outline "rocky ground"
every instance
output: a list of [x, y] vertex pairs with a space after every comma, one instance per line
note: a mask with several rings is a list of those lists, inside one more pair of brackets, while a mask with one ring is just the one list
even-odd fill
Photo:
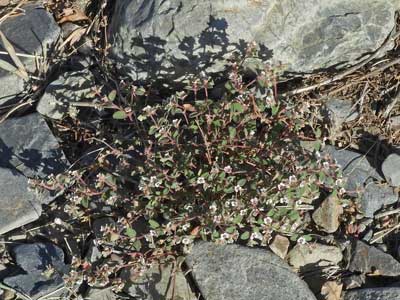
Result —
[[[26, 1], [0, 1], [0, 299], [171, 299], [190, 300], [251, 299], [400, 300], [399, 190], [400, 180], [399, 24], [396, 11], [400, 9], [398, 1], [385, 0], [279, 1], [185, 1], [128, 0], [112, 1]], [[301, 145], [308, 150], [322, 143], [319, 155], [332, 157], [340, 167], [345, 179], [346, 202], [327, 195], [313, 204], [307, 215], [312, 241], [293, 240], [282, 234], [275, 234], [267, 246], [253, 248], [235, 244], [218, 245], [210, 242], [195, 242], [189, 254], [172, 264], [153, 264], [138, 277], [131, 265], [122, 258], [124, 250], [103, 242], [107, 229], [117, 225], [119, 216], [112, 203], [93, 193], [91, 199], [77, 199], [88, 212], [83, 214], [76, 210], [65, 192], [46, 184], [83, 168], [90, 174], [95, 173], [94, 163], [105, 150], [118, 152], [118, 145], [131, 134], [127, 129], [132, 117], [131, 105], [141, 94], [156, 100], [185, 86], [193, 76], [212, 76], [218, 84], [209, 92], [214, 98], [224, 92], [224, 84], [217, 80], [224, 76], [232, 49], [244, 55], [249, 42], [259, 44], [259, 59], [247, 62], [250, 70], [264, 61], [281, 62], [285, 71], [275, 86], [276, 97], [289, 98], [301, 105], [295, 106], [308, 121]], [[97, 284], [97, 278], [79, 275], [90, 268], [107, 284]], [[119, 164], [109, 163], [110, 173], [118, 173]], [[116, 265], [119, 272], [110, 271]]]

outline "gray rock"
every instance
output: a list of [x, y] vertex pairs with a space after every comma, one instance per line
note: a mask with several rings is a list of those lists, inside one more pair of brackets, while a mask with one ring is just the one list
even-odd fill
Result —
[[[56, 41], [60, 33], [60, 29], [52, 15], [41, 6], [37, 4], [23, 5], [24, 13], [18, 16], [8, 18], [0, 25], [0, 29], [14, 47], [16, 53], [34, 55], [31, 57], [19, 57], [27, 70], [33, 74], [36, 70], [34, 54], [42, 55], [42, 49], [48, 49], [50, 45]], [[0, 106], [10, 105], [15, 103], [22, 98], [25, 87], [25, 83], [23, 79], [13, 73], [0, 69]], [[8, 62], [14, 65], [8, 55], [0, 54], [0, 59]], [[6, 50], [2, 47], [0, 47], [1, 52]]]
[[37, 176], [43, 178], [51, 174], [57, 174], [66, 170], [69, 164], [57, 141], [50, 130], [44, 119], [39, 114], [35, 113], [23, 117], [8, 119], [0, 125], [0, 167], [11, 168], [15, 168], [26, 176], [31, 177]]
[[75, 111], [69, 104], [71, 102], [79, 102], [87, 98], [92, 89], [95, 85], [95, 80], [93, 75], [89, 70], [85, 69], [86, 70], [64, 73], [60, 78], [48, 85], [44, 94], [40, 100], [36, 108], [39, 113], [50, 118], [59, 120], [69, 114], [74, 115]]
[[[175, 273], [175, 278], [173, 279], [174, 270], [172, 265], [161, 265], [155, 264], [140, 277], [131, 274], [123, 290], [136, 299], [147, 300], [172, 299], [173, 289], [175, 294], [175, 299], [184, 300], [194, 300], [198, 299], [192, 291], [182, 271], [178, 268]], [[176, 283], [174, 287], [172, 287], [172, 282]]]
[[389, 183], [391, 185], [395, 187], [400, 187], [400, 155], [393, 153], [388, 156], [384, 161], [382, 165], [382, 171], [386, 179]]
[[362, 275], [352, 275], [348, 277], [344, 277], [342, 280], [343, 283], [346, 289], [347, 290], [348, 290], [361, 287], [365, 282], [365, 278], [366, 279], [364, 274], [360, 274]]
[[47, 202], [45, 194], [38, 194], [35, 192], [28, 189], [29, 188], [28, 179], [14, 170], [3, 168], [0, 167], [0, 234], [3, 234], [14, 229], [27, 224], [36, 220], [40, 217], [42, 211], [41, 204]]
[[192, 271], [192, 275], [204, 298], [208, 300], [218, 300], [222, 299], [241, 300], [255, 299], [272, 300], [282, 299], [289, 300], [310, 300], [315, 299], [315, 297], [304, 282], [294, 273], [286, 263], [277, 256], [264, 249], [254, 249], [236, 245], [218, 245], [211, 243], [203, 242], [199, 242], [194, 244], [192, 251], [188, 256], [186, 261]]
[[168, 1], [156, 0], [117, 0], [111, 27], [113, 45], [112, 49], [114, 57], [128, 72], [134, 80], [165, 79], [170, 81], [193, 74], [198, 75], [202, 70], [210, 74], [217, 73], [225, 70], [228, 58], [236, 51], [243, 55], [248, 42], [254, 41], [259, 44], [259, 56], [265, 61], [273, 58], [273, 62], [280, 61], [288, 65], [288, 70], [296, 72], [309, 72], [316, 69], [326, 68], [344, 62], [353, 62], [364, 54], [379, 48], [394, 26], [395, 12], [399, 5], [397, 0], [366, 0], [361, 2], [357, 0], [321, 0], [301, 1], [295, 0], [257, 1], [239, 0], [235, 1], [215, 0], [172, 0]]
[[322, 230], [328, 233], [333, 233], [338, 229], [340, 224], [339, 219], [343, 212], [343, 208], [338, 198], [330, 196], [321, 203], [320, 207], [317, 208], [313, 214], [312, 217], [314, 221], [318, 226], [322, 228]]
[[393, 204], [397, 202], [399, 198], [398, 193], [394, 191], [394, 189], [386, 185], [379, 184], [379, 185], [374, 182], [369, 182], [365, 187], [360, 199], [360, 210], [366, 217], [373, 218], [375, 212], [381, 209], [383, 206]]
[[345, 293], [344, 300], [400, 300], [400, 288], [367, 288], [369, 289], [364, 289], [349, 291]]
[[365, 183], [370, 179], [382, 180], [382, 179], [374, 167], [372, 167], [365, 156], [361, 154], [352, 151], [346, 150], [339, 150], [332, 146], [328, 145], [323, 150], [323, 154], [329, 154], [340, 166], [343, 173], [343, 176], [347, 178], [345, 187], [348, 193], [355, 195], [357, 190], [362, 191]]
[[337, 265], [343, 258], [342, 252], [339, 247], [325, 245], [316, 243], [311, 244], [304, 244], [306, 245], [299, 244], [294, 247], [288, 254], [288, 263], [297, 269], [304, 268], [325, 267], [323, 266]]
[[37, 243], [33, 244], [25, 244], [16, 246], [12, 249], [12, 253], [18, 266], [22, 268], [27, 273], [10, 277], [4, 278], [4, 283], [17, 290], [35, 299], [48, 294], [63, 286], [64, 282], [61, 276], [69, 271], [64, 262], [64, 253], [60, 248], [50, 243]]
[[116, 300], [118, 299], [115, 293], [113, 292], [112, 287], [104, 288], [94, 288], [90, 287], [88, 291], [86, 296], [85, 299], [90, 300]]
[[329, 118], [332, 125], [337, 128], [341, 126], [344, 122], [350, 122], [358, 118], [359, 114], [353, 107], [352, 101], [334, 98], [331, 98], [324, 101], [325, 111], [326, 116]]
[[358, 240], [353, 244], [352, 249], [352, 253], [349, 268], [349, 270], [353, 272], [370, 273], [378, 274], [382, 276], [400, 276], [400, 263], [391, 256], [372, 246], [370, 246], [363, 242]]

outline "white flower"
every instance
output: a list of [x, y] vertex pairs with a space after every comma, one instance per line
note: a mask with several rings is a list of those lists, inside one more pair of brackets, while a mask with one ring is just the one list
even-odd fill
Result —
[[175, 127], [178, 127], [180, 122], [180, 120], [178, 119], [174, 119], [172, 122]]
[[147, 113], [152, 111], [152, 107], [148, 105], [142, 109], [144, 112], [148, 112]]
[[60, 225], [63, 223], [61, 219], [59, 218], [55, 218], [54, 221], [55, 224]]
[[296, 182], [297, 180], [297, 178], [293, 175], [292, 174], [289, 178], [289, 182], [290, 184]]
[[237, 206], [237, 202], [234, 200], [233, 199], [230, 203], [230, 204], [232, 207], [236, 207]]
[[339, 179], [336, 180], [335, 184], [338, 185], [342, 185], [343, 181], [343, 180], [339, 178]]
[[261, 240], [263, 239], [263, 235], [261, 233], [257, 232], [253, 232], [250, 237], [251, 241], [252, 240], [256, 239]]
[[188, 237], [184, 237], [182, 240], [182, 244], [187, 245], [191, 244], [192, 240]]
[[259, 201], [257, 197], [255, 197], [250, 200], [250, 201], [253, 206], [256, 206], [257, 205]]
[[264, 223], [267, 224], [272, 224], [273, 221], [271, 217], [267, 217], [263, 219]]
[[234, 187], [234, 190], [236, 193], [240, 193], [243, 189], [241, 186], [237, 185]]
[[187, 223], [183, 225], [182, 228], [185, 232], [186, 231], [190, 228], [190, 224], [188, 223]]
[[342, 195], [346, 193], [346, 190], [343, 188], [342, 187], [339, 191], [339, 195], [340, 194]]
[[307, 243], [307, 241], [302, 237], [301, 237], [296, 241], [300, 244], [303, 245]]
[[262, 193], [260, 194], [266, 194], [267, 193], [267, 189], [265, 188], [261, 188], [260, 192]]
[[247, 209], [243, 209], [240, 211], [240, 215], [243, 216], [247, 214]]
[[215, 203], [213, 203], [209, 208], [212, 213], [215, 213], [217, 211], [217, 207]]
[[252, 129], [249, 133], [250, 136], [254, 136], [255, 135], [255, 131], [253, 130]]
[[197, 180], [197, 184], [200, 184], [198, 185], [203, 184], [205, 183], [205, 179], [203, 177], [199, 177]]
[[188, 211], [190, 212], [193, 211], [193, 206], [189, 204], [187, 204], [187, 206], [186, 204], [184, 208]]
[[221, 236], [221, 239], [226, 240], [230, 238], [230, 235], [229, 234], [225, 232], [225, 234], [224, 232]]
[[287, 197], [283, 197], [281, 198], [280, 198], [279, 202], [283, 204], [285, 204], [289, 202]]
[[214, 223], [219, 224], [220, 223], [222, 218], [220, 217], [222, 216], [214, 216], [213, 221]]
[[329, 162], [325, 162], [324, 161], [323, 166], [325, 169], [329, 169], [330, 167], [330, 166]]
[[279, 183], [278, 185], [278, 189], [279, 191], [283, 190], [286, 186], [284, 183]]
[[225, 166], [224, 168], [224, 172], [228, 174], [229, 174], [233, 171], [232, 170], [231, 166], [227, 165], [229, 166]]

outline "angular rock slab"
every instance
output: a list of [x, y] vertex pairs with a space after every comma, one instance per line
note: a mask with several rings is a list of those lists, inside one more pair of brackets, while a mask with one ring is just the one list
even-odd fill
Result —
[[346, 185], [345, 187], [348, 193], [356, 194], [355, 191], [363, 188], [368, 179], [373, 179], [380, 180], [382, 179], [374, 167], [372, 167], [365, 156], [356, 152], [351, 151], [347, 150], [337, 149], [334, 147], [329, 145], [324, 148], [323, 153], [328, 154], [335, 160], [342, 170], [343, 176], [347, 178]]
[[275, 255], [266, 250], [249, 248], [237, 245], [217, 245], [212, 243], [200, 242], [194, 245], [192, 251], [187, 258], [187, 263], [192, 271], [192, 275], [205, 299], [210, 300], [219, 300], [223, 299], [238, 300], [250, 300], [248, 299], [271, 300], [283, 299], [288, 300], [314, 300], [316, 299], [308, 287], [290, 268], [285, 262]]
[[44, 94], [38, 104], [37, 111], [43, 115], [53, 119], [61, 119], [71, 111], [69, 103], [72, 102], [78, 102], [85, 99], [95, 85], [95, 78], [89, 70], [85, 69], [86, 70], [65, 73], [58, 79], [48, 85]]
[[[170, 299], [174, 298], [181, 300], [196, 300], [198, 299], [192, 291], [184, 274], [179, 268], [174, 273], [174, 269], [171, 264], [165, 265], [159, 265], [155, 264], [146, 271], [144, 275], [138, 278], [131, 276], [128, 280], [123, 290], [136, 299], [149, 300]], [[176, 274], [174, 279], [172, 279], [172, 274]], [[173, 290], [175, 296], [173, 297]]]
[[68, 162], [56, 139], [53, 135], [45, 121], [38, 112], [23, 117], [8, 119], [0, 125], [0, 167], [10, 168], [14, 168], [28, 177], [39, 177], [43, 178], [51, 174], [57, 174], [64, 171], [68, 166]]
[[380, 250], [361, 241], [356, 241], [352, 248], [352, 254], [349, 267], [349, 270], [353, 272], [370, 273], [374, 273], [378, 274], [382, 276], [400, 276], [400, 263], [390, 255]]
[[400, 300], [400, 288], [388, 288], [384, 287], [386, 288], [372, 288], [355, 290], [346, 292], [344, 298], [344, 300]]
[[381, 209], [384, 205], [388, 205], [396, 203], [399, 199], [398, 193], [391, 187], [387, 185], [379, 185], [373, 182], [371, 182], [366, 185], [363, 193], [360, 200], [360, 210], [366, 217], [373, 218], [375, 212]]
[[[43, 55], [43, 49], [49, 48], [57, 39], [60, 33], [60, 29], [58, 25], [51, 14], [46, 11], [43, 7], [37, 4], [29, 4], [22, 7], [24, 13], [14, 17], [9, 17], [0, 25], [0, 29], [13, 46], [16, 53], [32, 55]], [[12, 73], [0, 69], [0, 107], [13, 104], [21, 98], [26, 84], [22, 78]], [[29, 72], [34, 72], [36, 69], [34, 56], [32, 57], [19, 57]], [[14, 64], [8, 55], [0, 54], [0, 59], [7, 61], [13, 65]], [[5, 51], [4, 47], [0, 46], [0, 51]]]
[[277, 0], [273, 1], [241, 0], [232, 1], [220, 0], [172, 0], [168, 1], [156, 0], [119, 0], [116, 4], [111, 26], [111, 38], [113, 42], [113, 55], [134, 80], [142, 80], [166, 78], [172, 80], [193, 74], [198, 76], [202, 70], [210, 74], [224, 71], [229, 57], [235, 50], [243, 56], [247, 43], [255, 41], [259, 46], [259, 54], [264, 61], [272, 59], [288, 65], [288, 70], [300, 73], [333, 66], [343, 62], [353, 62], [361, 56], [379, 48], [391, 31], [395, 23], [395, 12], [400, 6], [397, 0]]
[[62, 249], [51, 243], [36, 243], [34, 244], [24, 244], [16, 246], [12, 249], [12, 253], [18, 266], [22, 268], [27, 273], [10, 277], [4, 279], [4, 283], [13, 288], [35, 299], [48, 294], [63, 286], [62, 274], [68, 273], [68, 268], [64, 262], [64, 253]]
[[388, 156], [382, 164], [382, 171], [386, 179], [389, 183], [391, 185], [395, 187], [400, 187], [400, 155], [393, 153]]
[[19, 227], [27, 224], [36, 220], [40, 217], [42, 210], [41, 206], [42, 202], [47, 202], [46, 197], [29, 190], [28, 179], [14, 170], [3, 168], [0, 167], [0, 235]]
[[304, 268], [312, 268], [316, 266], [322, 267], [324, 266], [337, 265], [343, 258], [342, 252], [339, 247], [325, 245], [317, 243], [303, 245], [301, 244], [296, 245], [288, 254], [288, 260], [291, 265], [297, 269]]

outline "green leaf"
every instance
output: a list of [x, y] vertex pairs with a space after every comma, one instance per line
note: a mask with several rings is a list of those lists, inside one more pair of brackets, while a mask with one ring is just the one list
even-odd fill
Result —
[[274, 105], [271, 107], [271, 112], [273, 117], [274, 116], [278, 113], [279, 109], [279, 105]]
[[236, 128], [232, 127], [229, 127], [229, 137], [231, 140], [235, 137], [236, 133]]
[[141, 96], [143, 96], [146, 92], [147, 91], [143, 88], [141, 87], [139, 88], [135, 91], [136, 95]]
[[316, 138], [320, 138], [322, 134], [321, 130], [320, 129], [319, 127], [315, 132], [315, 136]]
[[128, 237], [132, 238], [136, 237], [136, 233], [137, 234], [135, 230], [133, 228], [129, 227], [125, 230], [125, 233]]
[[233, 223], [236, 224], [240, 224], [242, 222], [243, 218], [243, 217], [244, 216], [238, 215], [233, 219]]
[[152, 219], [150, 219], [149, 222], [150, 227], [154, 229], [158, 228], [159, 226], [160, 228], [160, 224], [156, 221]]
[[244, 179], [240, 179], [237, 184], [241, 187], [242, 187], [246, 184], [247, 180], [243, 178]]
[[112, 117], [114, 118], [112, 119], [121, 120], [126, 119], [127, 115], [124, 111], [118, 111], [114, 112], [114, 113]]
[[136, 251], [140, 251], [142, 247], [142, 242], [141, 244], [140, 240], [136, 240], [132, 245]]
[[89, 199], [87, 197], [83, 197], [81, 200], [81, 205], [86, 208], [90, 207], [89, 206]]
[[234, 233], [236, 229], [236, 227], [234, 226], [230, 226], [232, 227], [228, 227], [225, 231], [230, 234]]
[[235, 113], [240, 113], [244, 112], [244, 108], [242, 104], [237, 102], [233, 103], [232, 103], [230, 107], [231, 111]]
[[225, 87], [230, 93], [234, 94], [236, 91], [235, 87], [234, 87], [232, 82], [231, 81], [227, 81], [229, 82], [226, 82]]
[[243, 240], [248, 240], [250, 236], [250, 232], [247, 231], [245, 232], [240, 235], [240, 239]]
[[110, 92], [108, 96], [108, 100], [112, 102], [115, 100], [117, 93], [117, 92], [118, 91], [114, 90]]
[[224, 192], [230, 194], [228, 193], [233, 193], [234, 192], [234, 188], [232, 187], [228, 187], [230, 188], [226, 188], [225, 187]]
[[299, 219], [300, 217], [299, 213], [295, 210], [291, 211], [288, 215], [288, 216], [291, 221], [295, 221]]

